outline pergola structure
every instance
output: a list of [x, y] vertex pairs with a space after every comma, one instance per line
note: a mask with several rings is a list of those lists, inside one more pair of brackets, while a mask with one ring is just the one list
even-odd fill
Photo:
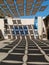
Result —
[[42, 3], [47, 1], [49, 0], [0, 0], [0, 17], [6, 17], [4, 16], [15, 17], [26, 16], [30, 16], [34, 15], [38, 12], [42, 12], [46, 9], [48, 5], [42, 5]]

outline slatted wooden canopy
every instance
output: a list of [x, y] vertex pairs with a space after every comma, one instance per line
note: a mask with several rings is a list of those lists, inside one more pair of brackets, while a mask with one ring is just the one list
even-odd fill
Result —
[[43, 7], [42, 3], [48, 1], [46, 0], [0, 0], [0, 16], [3, 17], [7, 16], [12, 17], [16, 17], [25, 16], [29, 16], [34, 15], [38, 12], [42, 12], [46, 9], [48, 5], [44, 5]]

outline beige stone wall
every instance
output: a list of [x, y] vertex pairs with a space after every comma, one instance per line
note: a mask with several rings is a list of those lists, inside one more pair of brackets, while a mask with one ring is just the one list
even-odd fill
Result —
[[0, 28], [2, 32], [3, 36], [4, 34], [4, 19], [0, 19]]
[[40, 17], [38, 17], [38, 32], [40, 40], [42, 37], [42, 31], [43, 27], [42, 18]]

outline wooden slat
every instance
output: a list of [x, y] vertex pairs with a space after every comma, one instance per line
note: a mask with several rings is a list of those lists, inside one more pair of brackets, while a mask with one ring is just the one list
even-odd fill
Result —
[[7, 12], [5, 13], [10, 13], [8, 9], [4, 10]]
[[19, 12], [24, 12], [24, 10], [23, 9], [19, 9]]
[[34, 3], [34, 0], [27, 0], [27, 3]]
[[26, 9], [26, 11], [30, 11], [30, 9]]
[[5, 5], [3, 6], [1, 7], [3, 8], [7, 8], [7, 6]]
[[26, 10], [31, 10], [33, 8], [31, 7], [27, 7]]
[[30, 14], [30, 12], [26, 12], [26, 15], [29, 16]]
[[27, 9], [26, 11], [26, 15], [28, 15], [29, 17], [30, 13], [30, 9]]
[[19, 4], [24, 4], [24, 0], [17, 0], [16, 3]]
[[16, 9], [12, 9], [11, 8], [12, 12], [16, 12]]
[[47, 6], [42, 6], [40, 10], [40, 11], [44, 11], [45, 10]]
[[9, 11], [10, 10], [5, 10], [7, 16], [11, 17], [12, 16]]
[[16, 12], [13, 13], [15, 14], [13, 15], [18, 16], [18, 13]]
[[33, 15], [37, 14], [35, 13], [37, 12], [32, 12]]
[[21, 16], [24, 16], [24, 13], [20, 13]]
[[24, 9], [24, 6], [18, 6], [18, 9]]
[[14, 4], [14, 0], [6, 0], [8, 4]]
[[39, 7], [41, 4], [42, 3], [37, 3], [36, 2], [35, 7]]
[[1, 9], [0, 11], [0, 14], [3, 15], [4, 15], [4, 13]]
[[0, 4], [4, 4], [4, 0], [0, 0]]
[[26, 4], [26, 11], [27, 15], [30, 15], [30, 11], [32, 7], [32, 4]]
[[36, 0], [37, 2], [41, 2], [41, 0]]
[[34, 8], [32, 12], [33, 15], [35, 15], [38, 10], [38, 8]]
[[34, 12], [39, 10], [37, 9], [39, 8], [34, 8], [33, 10]]
[[16, 10], [17, 9], [12, 9], [13, 14], [16, 16], [18, 16], [18, 14]]
[[26, 4], [27, 8], [28, 7], [32, 6], [32, 4]]
[[13, 6], [10, 6], [11, 9], [15, 9], [17, 7]]
[[20, 15], [23, 16], [24, 16], [24, 10], [23, 9], [19, 9]]

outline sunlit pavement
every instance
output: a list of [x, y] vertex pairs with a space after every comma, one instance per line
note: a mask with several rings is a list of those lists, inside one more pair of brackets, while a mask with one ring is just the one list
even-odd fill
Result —
[[33, 40], [28, 37], [27, 35], [26, 37], [22, 37], [22, 39], [18, 38], [18, 39], [12, 42], [12, 43], [5, 46], [0, 49], [0, 65], [49, 65], [49, 43], [41, 40], [37, 40], [33, 39]]

